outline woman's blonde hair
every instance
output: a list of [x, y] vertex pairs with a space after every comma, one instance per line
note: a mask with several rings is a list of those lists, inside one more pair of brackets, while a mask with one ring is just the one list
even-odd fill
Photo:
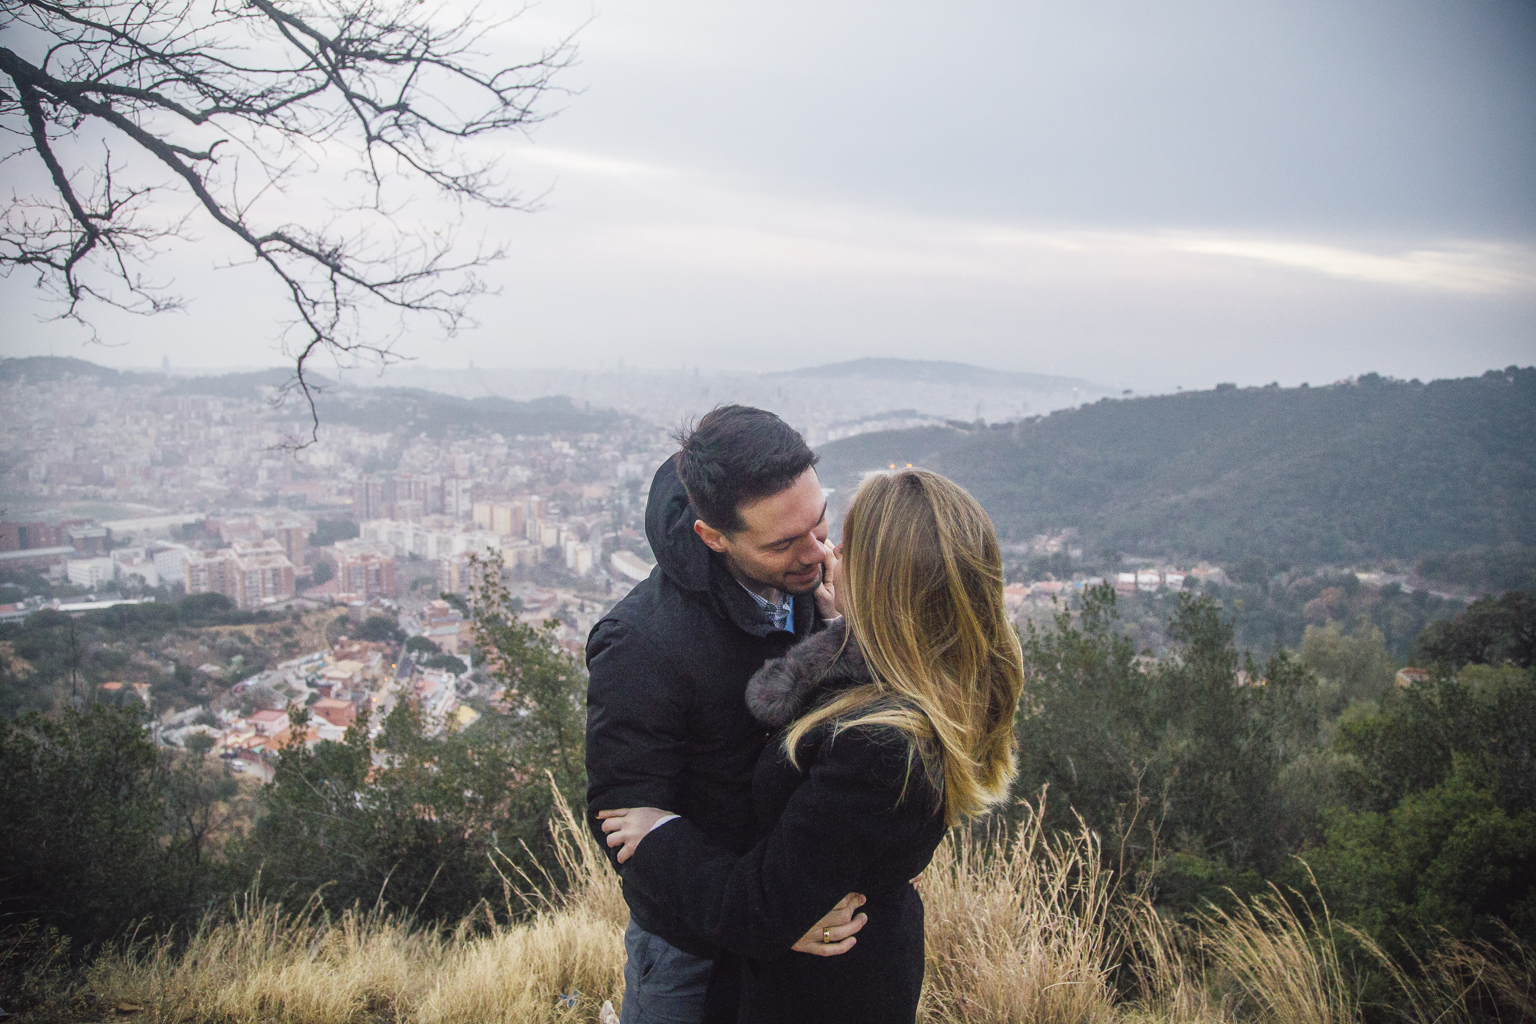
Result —
[[840, 601], [852, 636], [869, 666], [872, 682], [846, 691], [792, 723], [783, 743], [792, 764], [799, 739], [816, 726], [831, 721], [835, 732], [861, 725], [885, 725], [905, 733], [942, 795], [946, 823], [953, 825], [1005, 798], [1014, 773], [1014, 716], [1024, 682], [1019, 640], [1005, 613], [1001, 557], [993, 525], [974, 497], [952, 481], [926, 470], [909, 469], [869, 477], [858, 491], [844, 523]]

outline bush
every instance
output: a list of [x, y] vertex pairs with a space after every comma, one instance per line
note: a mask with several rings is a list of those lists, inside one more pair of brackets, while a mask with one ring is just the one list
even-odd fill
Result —
[[1349, 704], [1376, 699], [1392, 687], [1394, 671], [1382, 631], [1362, 618], [1348, 634], [1332, 621], [1324, 627], [1309, 625], [1305, 628], [1300, 655], [1302, 663], [1322, 680], [1327, 688], [1324, 711], [1330, 717], [1336, 717]]
[[[1080, 819], [1115, 842], [1107, 855], [1125, 870], [1154, 869], [1159, 847], [1172, 841], [1182, 853], [1211, 863], [1203, 871], [1184, 875], [1164, 894], [1183, 910], [1195, 909], [1206, 896], [1219, 896], [1228, 872], [1269, 871], [1283, 856], [1278, 843], [1278, 754], [1274, 734], [1278, 706], [1307, 681], [1294, 662], [1273, 662], [1271, 688], [1239, 687], [1231, 630], [1212, 601], [1182, 592], [1168, 631], [1178, 657], [1154, 664], [1139, 663], [1133, 645], [1115, 630], [1114, 589], [1105, 585], [1087, 593], [1077, 618], [1063, 610], [1049, 633], [1030, 625], [1023, 639], [1028, 688], [1018, 716], [1020, 770], [1014, 792], [1023, 795], [1051, 786], [1050, 827], [1071, 831]], [[1211, 887], [1191, 887], [1190, 881], [1203, 875], [1213, 880]]]
[[188, 911], [206, 866], [202, 860], [207, 808], [218, 793], [197, 787], [198, 766], [174, 767], [151, 743], [143, 727], [142, 708], [95, 705], [66, 709], [55, 719], [33, 713], [5, 723], [0, 732], [0, 849], [0, 903], [11, 921], [35, 921], [72, 939], [77, 948], [103, 942], [143, 918], [164, 926]]
[[1475, 778], [1477, 773], [1464, 763], [1443, 783], [1405, 797], [1387, 812], [1340, 812], [1332, 819], [1324, 845], [1307, 855], [1323, 894], [1333, 911], [1400, 956], [1440, 931], [1459, 939], [1496, 940], [1511, 931], [1528, 945], [1536, 945], [1536, 812], [1508, 813]]
[[425, 654], [429, 656], [443, 653], [439, 645], [424, 636], [410, 636], [405, 643], [405, 649], [412, 654]]
[[1493, 941], [1508, 932], [1536, 946], [1536, 753], [1530, 741], [1536, 734], [1536, 671], [1469, 665], [1456, 675], [1388, 694], [1375, 709], [1345, 719], [1340, 725], [1339, 749], [1357, 760], [1361, 768], [1344, 806], [1330, 813], [1324, 844], [1305, 855], [1316, 871], [1322, 894], [1340, 915], [1397, 953], [1423, 954], [1437, 929], [1459, 939]]
[[[1363, 1018], [1468, 1024], [1477, 1020], [1530, 1020], [1536, 988], [1536, 951], [1513, 943], [1445, 942], [1428, 953], [1421, 975], [1410, 976], [1325, 914], [1310, 915], [1274, 890], [1203, 916], [1190, 928], [1168, 923], [1136, 888], [1106, 870], [1092, 831], [1052, 834], [1031, 814], [1021, 828], [949, 835], [921, 879], [928, 937], [921, 1019], [930, 1024], [992, 1024], [999, 1021], [1201, 1024], [1247, 1020], [1310, 1024], [1354, 1024]], [[217, 1020], [237, 1024], [276, 1020], [345, 1024], [382, 1014], [420, 1024], [544, 1024], [601, 1020], [604, 1001], [621, 1004], [625, 910], [618, 878], [581, 822], [556, 798], [548, 840], [550, 873], [570, 882], [557, 896], [501, 902], [518, 923], [491, 922], [480, 912], [451, 928], [423, 927], [408, 916], [359, 907], [331, 915], [313, 904], [292, 911], [254, 894], [240, 897], [179, 940], [164, 937], [101, 955], [79, 979], [78, 990], [96, 1005], [137, 1004], [161, 1021]], [[1386, 972], [1378, 1007], [1365, 1005], [1346, 956], [1350, 950]], [[0, 941], [0, 969], [12, 966]]]
[[339, 541], [354, 539], [360, 535], [359, 524], [350, 520], [335, 520], [319, 519], [316, 523], [316, 530], [308, 537], [308, 544], [312, 547], [327, 547]]
[[[582, 751], [585, 672], [556, 644], [552, 632], [527, 626], [505, 612], [504, 592], [488, 585], [474, 606], [477, 646], [489, 671], [503, 684], [514, 714], [487, 713], [468, 730], [439, 732], [410, 700], [397, 703], [376, 739], [369, 740], [367, 716], [361, 714], [340, 743], [323, 742], [311, 750], [298, 743], [280, 752], [273, 783], [261, 792], [262, 815], [247, 839], [231, 853], [249, 876], [259, 872], [265, 891], [299, 904], [323, 888], [322, 900], [332, 909], [377, 904], [449, 923], [503, 896], [503, 872], [537, 874], [537, 856], [550, 854], [547, 826], [556, 806], [547, 783], [551, 777], [567, 800], [581, 799], [585, 786]], [[302, 710], [289, 711], [297, 722]]]
[[240, 614], [232, 601], [223, 594], [213, 593], [190, 594], [182, 600], [178, 610], [180, 620], [183, 624], [195, 627], [228, 624]]
[[376, 642], [385, 642], [389, 641], [400, 642], [404, 640], [404, 634], [400, 631], [396, 620], [385, 616], [377, 615], [368, 617], [358, 627], [354, 635], [354, 639]]
[[426, 668], [443, 670], [459, 675], [463, 675], [469, 670], [465, 662], [456, 656], [440, 653], [425, 660], [422, 664]]

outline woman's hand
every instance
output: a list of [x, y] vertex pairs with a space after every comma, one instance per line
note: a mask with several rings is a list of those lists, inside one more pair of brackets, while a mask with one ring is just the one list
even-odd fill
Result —
[[596, 815], [602, 822], [602, 830], [608, 834], [606, 842], [610, 848], [621, 847], [616, 858], [620, 864], [625, 863], [632, 855], [643, 838], [661, 818], [669, 816], [672, 812], [651, 807], [599, 810]]
[[841, 613], [837, 607], [836, 599], [837, 571], [839, 560], [837, 548], [824, 541], [820, 541], [823, 552], [823, 568], [822, 581], [813, 594], [821, 618], [825, 620], [836, 618]]
[[857, 893], [850, 893], [790, 948], [795, 951], [821, 956], [833, 956], [848, 952], [856, 943], [854, 936], [867, 922], [867, 915], [860, 913], [855, 916], [854, 911], [866, 902], [866, 897]]

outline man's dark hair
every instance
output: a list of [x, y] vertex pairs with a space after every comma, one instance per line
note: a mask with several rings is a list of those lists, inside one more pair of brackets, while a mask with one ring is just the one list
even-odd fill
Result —
[[746, 526], [738, 511], [741, 505], [781, 492], [818, 461], [818, 456], [808, 447], [801, 435], [776, 415], [768, 411], [740, 405], [716, 406], [692, 427], [680, 429], [674, 437], [681, 448], [675, 457], [677, 471], [698, 517], [715, 529], [730, 534]]

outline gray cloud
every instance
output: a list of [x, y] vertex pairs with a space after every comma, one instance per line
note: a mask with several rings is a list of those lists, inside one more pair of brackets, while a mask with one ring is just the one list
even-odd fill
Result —
[[[485, 45], [517, 45], [558, 36], [588, 19], [565, 111], [506, 153], [508, 170], [533, 191], [552, 185], [545, 213], [478, 217], [475, 226], [509, 243], [509, 259], [491, 275], [504, 292], [478, 307], [483, 326], [441, 345], [408, 336], [401, 351], [438, 365], [558, 365], [587, 361], [766, 369], [874, 355], [960, 359], [1006, 369], [1063, 373], [1142, 389], [1203, 386], [1218, 380], [1317, 382], [1368, 370], [1423, 377], [1469, 373], [1536, 357], [1536, 7], [1508, 0], [1479, 2], [1178, 4], [710, 4], [697, 0], [601, 5], [550, 0]], [[276, 332], [251, 271], [208, 271], [206, 245], [170, 256], [164, 266], [197, 301], [189, 315], [150, 322], [104, 317], [105, 334], [125, 346], [82, 353], [113, 363], [249, 364], [276, 358]], [[0, 285], [8, 310], [6, 352], [79, 352], [76, 333], [15, 316], [38, 308], [19, 277]]]

